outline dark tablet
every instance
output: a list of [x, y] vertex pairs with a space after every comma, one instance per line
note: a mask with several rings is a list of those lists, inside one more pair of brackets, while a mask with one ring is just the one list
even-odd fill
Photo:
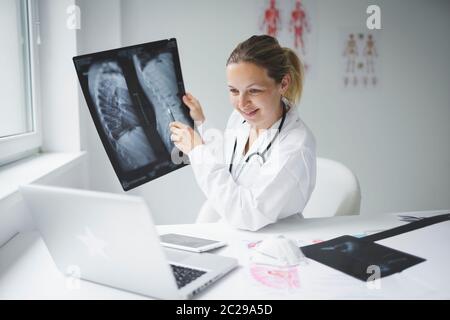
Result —
[[124, 190], [129, 190], [187, 165], [187, 157], [178, 150], [170, 139], [169, 123], [175, 120], [193, 126], [193, 120], [189, 117], [188, 108], [182, 103], [182, 97], [185, 93], [176, 39], [168, 39], [74, 57], [73, 59], [81, 87], [91, 115], [102, 143]]

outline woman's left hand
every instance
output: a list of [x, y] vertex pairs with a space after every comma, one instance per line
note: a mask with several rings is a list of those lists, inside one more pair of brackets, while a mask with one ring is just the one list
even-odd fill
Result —
[[199, 134], [195, 131], [189, 126], [177, 121], [170, 123], [169, 127], [172, 134], [170, 138], [174, 143], [176, 147], [184, 153], [187, 154], [193, 149], [197, 146], [204, 144]]

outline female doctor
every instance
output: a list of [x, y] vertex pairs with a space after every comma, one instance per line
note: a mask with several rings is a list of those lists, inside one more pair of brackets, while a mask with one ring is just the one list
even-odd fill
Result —
[[291, 49], [281, 47], [276, 39], [265, 35], [251, 37], [237, 46], [228, 58], [226, 69], [230, 100], [234, 109], [228, 121], [225, 135], [212, 141], [205, 138], [207, 134], [205, 118], [199, 101], [189, 93], [182, 97], [187, 106], [200, 134], [185, 124], [176, 121], [170, 124], [171, 138], [176, 147], [188, 155], [197, 182], [207, 199], [200, 212], [197, 222], [211, 222], [221, 218], [236, 228], [255, 231], [282, 218], [301, 213], [309, 199], [315, 185], [316, 169], [316, 155], [315, 140], [312, 133], [300, 118], [295, 106], [300, 100], [304, 79], [303, 66], [297, 55]]

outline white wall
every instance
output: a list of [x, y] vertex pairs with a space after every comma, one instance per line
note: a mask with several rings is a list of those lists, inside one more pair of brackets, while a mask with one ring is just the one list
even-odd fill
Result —
[[[362, 212], [368, 214], [380, 212], [450, 208], [450, 108], [449, 84], [450, 80], [450, 64], [448, 60], [450, 45], [447, 34], [450, 29], [450, 2], [442, 0], [427, 1], [419, 0], [390, 0], [382, 1], [320, 1], [319, 12], [320, 35], [319, 40], [319, 72], [317, 80], [309, 82], [303, 103], [304, 117], [312, 127], [317, 137], [319, 155], [340, 160], [355, 171], [360, 180], [363, 193]], [[332, 54], [336, 49], [339, 34], [337, 28], [365, 23], [361, 16], [368, 3], [380, 5], [382, 13], [382, 86], [379, 91], [372, 94], [357, 94], [343, 93], [337, 83], [338, 59]]]
[[[428, 209], [450, 208], [450, 145], [447, 140], [450, 135], [450, 100], [448, 87], [450, 74], [448, 31], [450, 26], [450, 3], [444, 0], [398, 0], [382, 1], [342, 0], [338, 1], [324, 0], [317, 3], [318, 20], [314, 22], [318, 32], [317, 38], [316, 77], [307, 80], [300, 112], [303, 118], [316, 135], [319, 155], [342, 161], [358, 175], [363, 193], [362, 214]], [[81, 32], [93, 51], [108, 46], [112, 48], [119, 42], [114, 35], [120, 25], [122, 46], [165, 38], [174, 37], [178, 39], [184, 81], [187, 89], [200, 99], [209, 120], [223, 127], [231, 111], [226, 91], [225, 64], [227, 57], [236, 44], [253, 34], [262, 33], [257, 27], [262, 7], [260, 0], [234, 1], [121, 0], [121, 11], [117, 12], [113, 1], [113, 13], [108, 10], [104, 0], [88, 1], [97, 11], [88, 11], [90, 23], [85, 24]], [[367, 5], [376, 3], [382, 7], [382, 85], [377, 92], [361, 93], [343, 92], [338, 82], [339, 62], [339, 31], [343, 28], [364, 28]], [[175, 223], [192, 222], [204, 198], [197, 186], [190, 168], [186, 167], [136, 189], [130, 193], [144, 195], [154, 212], [156, 223]], [[122, 192], [89, 118], [85, 119], [87, 128], [88, 151], [93, 159], [90, 163], [91, 185], [95, 189]]]

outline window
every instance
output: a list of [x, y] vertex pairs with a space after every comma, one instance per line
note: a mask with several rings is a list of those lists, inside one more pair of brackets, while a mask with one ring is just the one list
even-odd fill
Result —
[[37, 73], [35, 60], [37, 51], [36, 22], [37, 5], [35, 0], [0, 0], [0, 41], [1, 45], [0, 75], [0, 165], [14, 160], [37, 151], [41, 144], [41, 134], [37, 93]]

